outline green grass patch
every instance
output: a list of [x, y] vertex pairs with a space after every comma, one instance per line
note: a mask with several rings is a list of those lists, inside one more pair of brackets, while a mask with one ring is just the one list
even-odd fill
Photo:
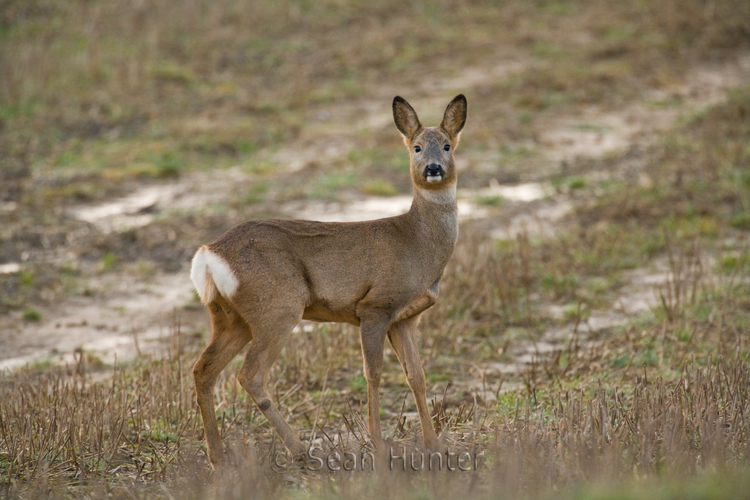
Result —
[[106, 272], [111, 270], [115, 266], [118, 261], [116, 254], [112, 252], [106, 252], [101, 258], [99, 264], [99, 268], [102, 272]]
[[582, 177], [574, 177], [570, 179], [569, 179], [567, 183], [568, 188], [572, 190], [580, 189], [586, 186], [587, 184], [586, 179]]
[[179, 175], [186, 165], [184, 157], [176, 151], [166, 151], [158, 155], [150, 157], [153, 166], [152, 177], [161, 178], [175, 177]]
[[394, 196], [398, 194], [398, 189], [392, 184], [386, 181], [382, 180], [372, 180], [364, 184], [360, 189], [366, 194], [377, 196]]
[[19, 279], [21, 283], [24, 287], [29, 288], [33, 286], [36, 280], [35, 274], [31, 271], [21, 271], [19, 274]]
[[33, 322], [37, 322], [41, 321], [42, 317], [41, 313], [36, 310], [31, 308], [27, 308], [22, 311], [22, 318], [27, 321]]
[[313, 181], [307, 191], [307, 197], [314, 199], [336, 199], [340, 194], [340, 190], [353, 187], [358, 183], [358, 176], [354, 173], [350, 173], [334, 172], [317, 178]]
[[244, 199], [244, 203], [250, 205], [263, 203], [265, 201], [266, 197], [269, 187], [267, 183], [258, 182], [251, 185]]
[[506, 202], [505, 198], [499, 195], [484, 195], [482, 196], [477, 196], [474, 201], [477, 205], [484, 206], [498, 206]]
[[730, 225], [735, 228], [740, 229], [746, 230], [750, 230], [750, 211], [747, 212], [739, 213], [732, 216], [730, 220]]
[[365, 393], [367, 386], [367, 381], [364, 375], [360, 372], [354, 375], [351, 379], [350, 386], [353, 391], [360, 393]]

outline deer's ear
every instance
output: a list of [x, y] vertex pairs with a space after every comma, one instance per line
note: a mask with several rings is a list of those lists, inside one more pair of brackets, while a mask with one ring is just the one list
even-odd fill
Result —
[[453, 137], [457, 137], [465, 125], [467, 113], [467, 100], [463, 94], [460, 94], [454, 98], [446, 108], [443, 119], [440, 126], [450, 135]]
[[399, 96], [396, 96], [393, 101], [393, 112], [395, 124], [403, 136], [408, 139], [412, 138], [419, 130], [422, 127], [420, 122], [416, 113], [406, 100]]

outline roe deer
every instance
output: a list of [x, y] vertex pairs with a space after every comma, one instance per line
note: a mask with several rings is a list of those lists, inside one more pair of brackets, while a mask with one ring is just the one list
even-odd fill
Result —
[[233, 227], [215, 242], [202, 246], [192, 260], [191, 278], [210, 313], [212, 329], [210, 342], [193, 367], [197, 400], [203, 420], [209, 459], [215, 468], [223, 459], [222, 447], [214, 411], [213, 389], [219, 373], [249, 341], [250, 346], [237, 378], [293, 454], [305, 453], [305, 447], [280, 414], [268, 394], [265, 379], [299, 320], [345, 322], [361, 327], [361, 343], [367, 384], [369, 433], [377, 448], [382, 447], [379, 411], [379, 392], [385, 340], [388, 336], [415, 397], [425, 445], [432, 450], [439, 445], [427, 404], [425, 378], [416, 343], [417, 326], [421, 313], [435, 303], [442, 274], [457, 241], [456, 171], [453, 154], [466, 119], [467, 103], [463, 94], [450, 101], [439, 127], [423, 128], [414, 109], [401, 96], [393, 99], [394, 120], [409, 150], [413, 200], [409, 212], [400, 216], [353, 223], [328, 223], [300, 220], [252, 220]]

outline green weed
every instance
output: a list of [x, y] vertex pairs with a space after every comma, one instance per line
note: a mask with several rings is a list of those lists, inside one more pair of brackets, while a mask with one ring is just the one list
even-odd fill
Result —
[[28, 308], [23, 310], [22, 314], [22, 318], [27, 321], [33, 322], [37, 322], [41, 321], [42, 317], [41, 313], [34, 309]]

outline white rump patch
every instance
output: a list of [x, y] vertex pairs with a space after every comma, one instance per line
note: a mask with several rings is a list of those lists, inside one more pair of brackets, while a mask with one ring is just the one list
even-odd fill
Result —
[[191, 274], [191, 278], [201, 299], [202, 303], [207, 304], [215, 300], [217, 292], [227, 299], [232, 297], [236, 291], [239, 284], [237, 277], [228, 264], [225, 259], [203, 246], [198, 251], [195, 255], [192, 261]]

